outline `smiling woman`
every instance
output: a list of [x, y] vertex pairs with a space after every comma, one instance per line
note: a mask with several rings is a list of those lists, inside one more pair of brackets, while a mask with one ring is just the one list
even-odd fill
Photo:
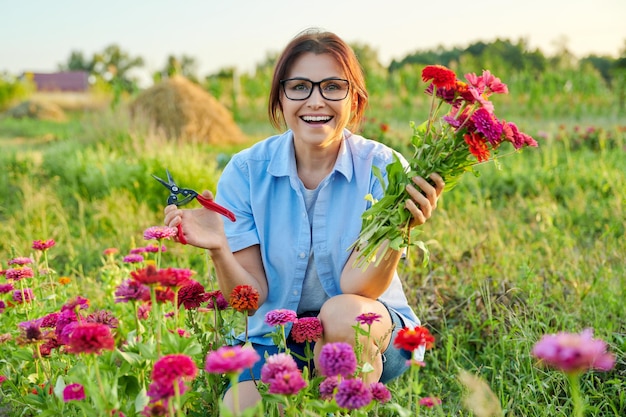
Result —
[[[289, 43], [277, 61], [270, 90], [268, 112], [273, 126], [288, 128], [282, 134], [270, 137], [235, 155], [225, 167], [217, 187], [216, 201], [234, 213], [237, 221], [224, 223], [220, 216], [206, 210], [182, 210], [173, 204], [165, 208], [165, 225], [180, 228], [187, 243], [208, 250], [215, 265], [220, 289], [226, 295], [242, 287], [254, 289], [258, 296], [258, 305], [246, 310], [250, 316], [246, 332], [238, 337], [240, 343], [250, 342], [261, 360], [239, 375], [238, 380], [225, 394], [224, 401], [232, 411], [252, 406], [261, 399], [256, 387], [265, 359], [279, 348], [269, 336], [274, 328], [262, 319], [272, 310], [290, 310], [299, 317], [318, 317], [323, 330], [313, 349], [313, 363], [300, 361], [298, 366], [314, 369], [323, 348], [340, 342], [355, 350], [357, 344], [364, 346], [359, 359], [368, 363], [368, 372], [363, 372], [360, 384], [390, 381], [405, 373], [411, 352], [389, 343], [400, 328], [420, 324], [408, 303], [396, 270], [402, 253], [396, 251], [379, 264], [366, 271], [353, 267], [357, 251], [348, 250], [361, 229], [361, 215], [371, 203], [363, 197], [370, 194], [380, 198], [383, 189], [380, 178], [372, 174], [374, 168], [384, 173], [385, 166], [401, 156], [385, 145], [352, 133], [349, 129], [359, 127], [368, 102], [363, 73], [353, 50], [335, 34], [313, 29], [302, 32]], [[414, 220], [411, 226], [424, 223], [431, 215], [444, 186], [442, 179], [435, 175], [433, 185], [418, 177], [407, 189], [407, 208]], [[371, 313], [380, 318], [370, 325], [367, 336], [355, 334], [355, 318]], [[286, 349], [304, 353], [305, 344], [288, 339]], [[290, 333], [292, 324], [284, 325], [286, 336]], [[419, 360], [424, 348], [416, 352]], [[211, 199], [213, 194], [206, 192], [205, 197]]]

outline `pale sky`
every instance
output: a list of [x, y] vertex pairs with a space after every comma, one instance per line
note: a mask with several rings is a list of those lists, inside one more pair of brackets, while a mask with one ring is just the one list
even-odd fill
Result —
[[115, 0], [97, 2], [70, 0], [0, 0], [0, 72], [18, 75], [25, 71], [48, 72], [57, 70], [59, 64], [66, 63], [72, 51], [81, 51], [87, 59], [110, 44], [116, 44], [132, 56], [143, 56], [146, 74], [162, 69], [169, 55], [187, 55], [196, 59], [200, 78], [225, 67], [235, 67], [244, 72], [250, 71], [270, 53], [280, 52], [287, 42], [301, 30], [314, 25], [332, 31], [351, 43], [356, 42], [368, 45], [377, 50], [380, 61], [385, 65], [414, 51], [434, 48], [440, 45], [465, 47], [476, 41], [490, 42], [500, 37], [515, 41], [524, 38], [531, 48], [540, 48], [547, 56], [556, 52], [556, 45], [563, 44], [579, 58], [592, 53], [617, 57], [626, 44], [626, 0], [442, 0], [320, 0], [305, 2], [294, 0]]

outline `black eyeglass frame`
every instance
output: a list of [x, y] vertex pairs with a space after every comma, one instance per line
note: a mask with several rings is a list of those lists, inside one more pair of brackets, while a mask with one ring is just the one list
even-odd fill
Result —
[[[350, 90], [350, 81], [346, 79], [342, 79], [337, 77], [331, 77], [323, 79], [317, 82], [315, 82], [307, 78], [301, 77], [295, 77], [293, 78], [285, 79], [278, 81], [281, 85], [286, 98], [293, 101], [302, 101], [306, 100], [310, 98], [316, 86], [317, 86], [323, 99], [330, 101], [340, 101], [344, 100], [348, 97]], [[285, 89], [285, 83], [289, 81], [306, 81], [311, 83], [311, 88], [307, 97], [294, 99], [289, 97]], [[347, 83], [346, 95], [342, 98], [338, 99], [327, 98], [324, 94], [321, 84], [328, 81], [343, 81]]]

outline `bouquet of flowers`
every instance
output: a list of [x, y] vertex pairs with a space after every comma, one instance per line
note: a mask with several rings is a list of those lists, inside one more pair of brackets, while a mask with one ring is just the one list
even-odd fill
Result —
[[441, 65], [429, 65], [422, 70], [422, 80], [430, 83], [425, 93], [433, 97], [428, 119], [419, 125], [411, 123], [413, 131], [412, 141], [415, 151], [407, 166], [398, 157], [386, 167], [387, 175], [386, 185], [379, 169], [375, 168], [374, 173], [382, 182], [385, 195], [362, 214], [362, 228], [357, 241], [350, 247], [358, 249], [357, 267], [365, 268], [371, 263], [378, 264], [391, 248], [396, 251], [416, 243], [428, 254], [424, 244], [413, 237], [409, 225], [411, 214], [405, 207], [405, 202], [409, 197], [405, 185], [412, 183], [411, 178], [417, 175], [427, 179], [434, 173], [441, 175], [446, 184], [446, 191], [454, 188], [463, 174], [472, 170], [476, 164], [494, 160], [503, 142], [510, 142], [516, 152], [527, 146], [537, 147], [537, 143], [532, 137], [520, 131], [514, 123], [499, 119], [495, 116], [493, 103], [488, 98], [493, 94], [508, 94], [508, 87], [486, 69], [479, 77], [473, 73], [465, 74], [466, 81], [458, 80], [455, 72]]

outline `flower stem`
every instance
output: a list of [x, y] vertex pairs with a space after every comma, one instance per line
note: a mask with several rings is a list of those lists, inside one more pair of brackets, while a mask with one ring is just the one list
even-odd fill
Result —
[[160, 357], [161, 353], [161, 324], [159, 311], [159, 307], [156, 296], [156, 289], [153, 285], [150, 286], [152, 306], [153, 312], [153, 320], [155, 325], [156, 333], [156, 343], [157, 353]]
[[573, 402], [573, 417], [583, 417], [585, 408], [583, 400], [581, 395], [580, 384], [580, 373], [575, 372], [573, 373], [567, 373], [567, 377], [569, 381], [571, 397]]

